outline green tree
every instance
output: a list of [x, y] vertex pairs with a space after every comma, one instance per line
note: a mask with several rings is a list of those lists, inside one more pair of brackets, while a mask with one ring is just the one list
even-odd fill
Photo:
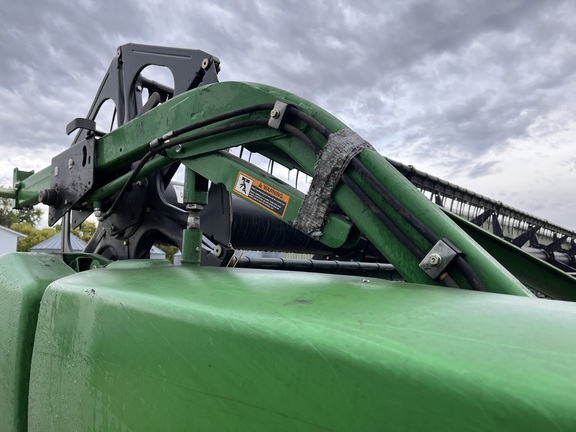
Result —
[[39, 222], [42, 216], [42, 210], [39, 208], [29, 208], [17, 210], [13, 208], [13, 200], [1, 197], [0, 200], [0, 225], [8, 227], [16, 223], [27, 223], [34, 226]]
[[38, 229], [28, 222], [18, 222], [11, 225], [10, 229], [14, 230], [26, 235], [26, 238], [19, 239], [17, 250], [20, 252], [29, 252], [32, 247], [42, 242], [55, 235], [60, 231], [56, 228], [48, 228]]
[[[10, 225], [10, 229], [14, 230], [26, 235], [27, 237], [19, 240], [17, 250], [20, 252], [29, 252], [32, 247], [44, 241], [60, 232], [63, 227], [59, 224], [49, 228], [38, 229], [28, 222], [17, 222]], [[90, 240], [96, 229], [96, 224], [89, 221], [85, 221], [77, 228], [71, 231], [75, 235], [77, 236], [86, 243]]]
[[70, 231], [86, 243], [88, 243], [94, 234], [96, 229], [96, 224], [89, 221], [85, 221], [77, 228]]

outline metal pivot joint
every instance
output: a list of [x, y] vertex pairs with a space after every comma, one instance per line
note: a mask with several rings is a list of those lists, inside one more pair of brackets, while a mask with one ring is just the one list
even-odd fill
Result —
[[200, 265], [202, 249], [202, 232], [200, 228], [200, 215], [208, 200], [208, 180], [187, 168], [185, 172], [184, 193], [184, 202], [188, 213], [187, 226], [183, 231], [182, 244], [182, 265]]
[[419, 268], [423, 270], [427, 275], [434, 279], [438, 278], [444, 271], [453, 259], [457, 256], [461, 254], [461, 251], [451, 244], [445, 239], [442, 239], [437, 242], [419, 264]]
[[191, 203], [186, 205], [186, 209], [188, 212], [187, 229], [195, 229], [200, 230], [200, 212], [204, 209], [203, 205], [195, 203]]

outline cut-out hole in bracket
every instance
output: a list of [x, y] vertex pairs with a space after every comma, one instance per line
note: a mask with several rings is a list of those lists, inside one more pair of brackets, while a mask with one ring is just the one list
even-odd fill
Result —
[[155, 92], [159, 94], [162, 102], [172, 98], [174, 90], [174, 78], [172, 72], [168, 68], [160, 66], [151, 65], [144, 68], [141, 72], [138, 80], [140, 86], [141, 104], [145, 104], [149, 97]]
[[108, 99], [109, 100], [104, 101], [98, 110], [95, 119], [97, 126], [97, 130], [102, 132], [107, 133], [117, 128], [118, 125], [117, 120], [117, 112], [115, 104], [112, 100]]

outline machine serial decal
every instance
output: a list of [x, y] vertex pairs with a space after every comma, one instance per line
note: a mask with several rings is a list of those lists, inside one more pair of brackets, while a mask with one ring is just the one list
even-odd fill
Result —
[[274, 188], [269, 185], [258, 180], [240, 171], [238, 174], [234, 189], [235, 193], [248, 199], [259, 206], [283, 219], [290, 198], [288, 195]]

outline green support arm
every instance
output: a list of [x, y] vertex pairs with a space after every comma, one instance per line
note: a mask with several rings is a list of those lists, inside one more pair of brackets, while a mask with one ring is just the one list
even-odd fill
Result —
[[[113, 199], [124, 186], [180, 160], [189, 169], [214, 182], [224, 183], [230, 192], [268, 211], [288, 224], [294, 224], [302, 215], [306, 197], [299, 191], [223, 150], [241, 145], [289, 168], [296, 168], [314, 178], [318, 177], [319, 159], [329, 159], [334, 147], [328, 147], [342, 131], [348, 131], [346, 125], [319, 107], [295, 95], [266, 85], [230, 82], [208, 85], [188, 91], [162, 104], [113, 131], [94, 140], [94, 183], [71, 208], [90, 212], [98, 208], [105, 215], [109, 209], [101, 207], [106, 199]], [[526, 287], [434, 204], [425, 197], [383, 157], [368, 145], [357, 151], [357, 157], [346, 161], [342, 172], [325, 176], [338, 180], [330, 194], [338, 210], [324, 214], [321, 231], [311, 234], [330, 247], [348, 246], [357, 242], [359, 232], [363, 233], [408, 281], [434, 285], [440, 284], [524, 296], [532, 296]], [[20, 181], [18, 189], [13, 193], [19, 206], [35, 205], [38, 201], [38, 193], [50, 189], [53, 170], [49, 167]], [[240, 189], [242, 180], [253, 183], [256, 189], [251, 196]], [[429, 270], [443, 260], [451, 262], [436, 275]], [[353, 133], [345, 134], [344, 141], [351, 140], [364, 145]], [[138, 162], [138, 169], [126, 172], [129, 167]]]

